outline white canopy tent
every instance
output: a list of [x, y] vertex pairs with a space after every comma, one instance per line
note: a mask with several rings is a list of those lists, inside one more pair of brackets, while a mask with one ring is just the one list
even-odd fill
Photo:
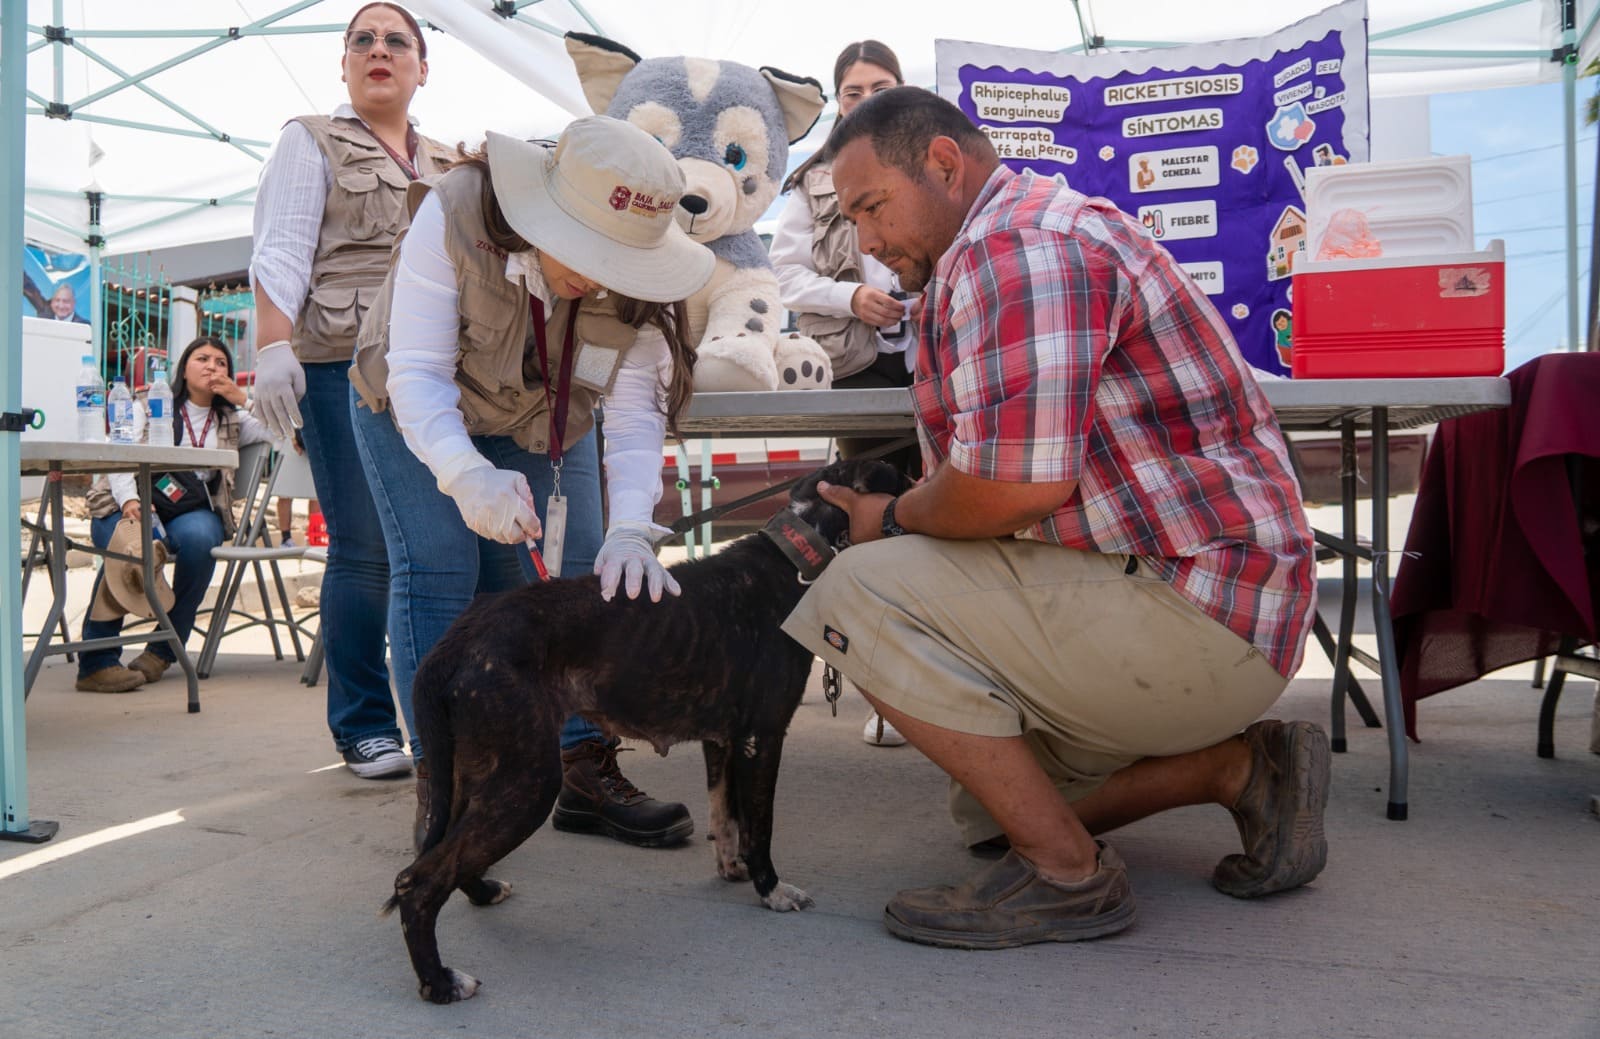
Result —
[[[63, 250], [120, 253], [247, 236], [258, 170], [284, 119], [307, 111], [328, 112], [346, 97], [337, 73], [341, 32], [360, 0], [169, 0], [147, 5], [117, 0], [0, 0], [0, 164], [0, 242], [0, 285], [18, 285], [23, 237]], [[428, 25], [430, 79], [412, 105], [424, 131], [442, 140], [476, 142], [487, 127], [530, 135], [553, 132], [586, 107], [559, 37], [565, 30], [599, 32], [647, 56], [686, 54], [777, 66], [830, 84], [833, 57], [847, 39], [879, 38], [896, 48], [911, 82], [932, 84], [935, 38], [1061, 50], [1130, 49], [1260, 35], [1314, 13], [1332, 0], [1253, 0], [1198, 4], [1190, 0], [1078, 0], [1046, 6], [1026, 0], [927, 0], [866, 4], [856, 0], [814, 0], [803, 7], [735, 0], [412, 0], [406, 5]], [[1567, 80], [1568, 330], [1577, 342], [1576, 154], [1573, 140], [1576, 69], [1600, 52], [1600, 0], [1498, 0], [1464, 8], [1448, 0], [1369, 0], [1371, 91], [1375, 98]], [[18, 434], [0, 432], [0, 623], [0, 835], [25, 834], [29, 828], [24, 747], [18, 509]], [[0, 293], [0, 380], [7, 414], [19, 411], [20, 299]]]

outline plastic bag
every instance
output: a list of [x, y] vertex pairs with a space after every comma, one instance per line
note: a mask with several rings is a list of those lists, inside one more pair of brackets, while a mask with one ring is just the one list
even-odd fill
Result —
[[1330, 217], [1316, 256], [1316, 260], [1372, 258], [1383, 255], [1382, 243], [1373, 236], [1365, 213], [1359, 209], [1347, 208], [1334, 211]]

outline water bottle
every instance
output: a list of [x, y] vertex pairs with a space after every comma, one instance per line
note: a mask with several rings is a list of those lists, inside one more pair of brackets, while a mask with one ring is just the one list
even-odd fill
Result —
[[103, 442], [106, 438], [106, 407], [105, 386], [92, 355], [82, 357], [82, 363], [76, 382], [77, 440], [81, 442]]
[[153, 446], [170, 447], [174, 445], [173, 428], [173, 394], [167, 378], [164, 362], [156, 361], [147, 395], [147, 402], [149, 415], [145, 442]]
[[131, 393], [128, 389], [124, 377], [117, 376], [107, 400], [107, 409], [110, 426], [111, 442], [115, 444], [135, 444], [134, 400]]

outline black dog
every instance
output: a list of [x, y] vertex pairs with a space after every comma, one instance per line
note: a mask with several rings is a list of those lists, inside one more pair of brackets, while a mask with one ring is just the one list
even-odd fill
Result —
[[893, 467], [878, 461], [849, 461], [825, 467], [795, 486], [789, 504], [761, 533], [741, 538], [712, 557], [673, 566], [681, 597], [601, 600], [594, 576], [536, 585], [478, 599], [423, 660], [414, 682], [414, 716], [430, 765], [430, 819], [415, 862], [399, 874], [385, 912], [397, 906], [422, 997], [441, 1004], [471, 997], [479, 981], [441, 964], [435, 933], [437, 914], [457, 887], [476, 905], [494, 904], [509, 895], [510, 885], [485, 878], [485, 871], [531, 836], [549, 816], [562, 782], [558, 734], [565, 717], [578, 712], [614, 734], [649, 741], [663, 755], [675, 743], [699, 739], [704, 747], [717, 871], [727, 881], [750, 879], [765, 905], [781, 912], [813, 904], [803, 891], [779, 880], [769, 855], [776, 783], [784, 735], [802, 698], [813, 657], [779, 629], [806, 587], [836, 551], [848, 544], [849, 516], [816, 495], [819, 479], [865, 492], [900, 493], [905, 481]]

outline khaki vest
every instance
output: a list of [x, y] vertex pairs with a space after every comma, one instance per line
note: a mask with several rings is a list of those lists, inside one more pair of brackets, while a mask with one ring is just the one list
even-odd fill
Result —
[[[829, 164], [819, 163], [804, 175], [800, 188], [810, 209], [813, 229], [812, 254], [814, 268], [820, 274], [840, 282], [859, 283], [863, 281], [860, 269], [858, 240], [853, 226], [841, 214]], [[878, 351], [877, 329], [853, 316], [842, 317], [801, 312], [796, 315], [798, 332], [816, 340], [831, 359], [835, 381], [863, 370], [875, 361]]]
[[[294, 119], [311, 134], [326, 161], [332, 177], [312, 266], [308, 298], [302, 304], [290, 338], [298, 360], [309, 364], [349, 360], [359, 328], [383, 280], [392, 243], [408, 221], [404, 200], [409, 179], [373, 136], [354, 120], [346, 117], [306, 116]], [[446, 146], [419, 135], [417, 166], [420, 176], [436, 174], [451, 160]]]
[[[225, 541], [231, 539], [235, 532], [233, 509], [235, 493], [235, 469], [223, 468], [211, 493], [212, 507], [222, 520]], [[118, 511], [118, 506], [112, 493], [106, 476], [98, 475], [86, 495], [85, 503], [93, 518], [102, 518]], [[216, 411], [217, 449], [237, 451], [239, 446], [239, 420], [237, 412], [231, 408]]]
[[[506, 254], [490, 243], [482, 212], [482, 174], [477, 167], [465, 166], [413, 184], [406, 201], [411, 214], [430, 190], [438, 196], [445, 216], [445, 246], [456, 276], [460, 325], [455, 382], [460, 392], [459, 407], [470, 435], [510, 435], [525, 451], [549, 453], [550, 411], [534, 335], [530, 334], [530, 296], [522, 280], [512, 281], [506, 278]], [[611, 388], [624, 356], [636, 339], [636, 329], [618, 319], [612, 295], [580, 299], [573, 346], [576, 350], [563, 446], [574, 443], [592, 430], [594, 404]], [[380, 412], [387, 407], [387, 359], [394, 279], [393, 263], [359, 336], [350, 378], [364, 405]], [[558, 378], [571, 302], [558, 300], [545, 325], [550, 377]], [[398, 258], [403, 233], [393, 253]]]

